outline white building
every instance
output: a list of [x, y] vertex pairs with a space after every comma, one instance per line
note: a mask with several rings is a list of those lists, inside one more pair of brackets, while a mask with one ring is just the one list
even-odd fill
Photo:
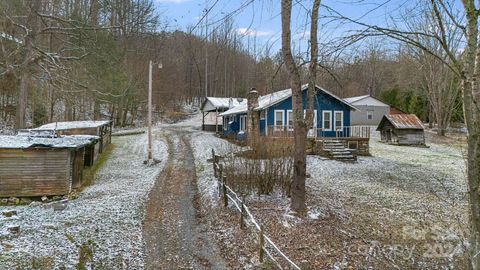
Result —
[[206, 97], [200, 108], [202, 112], [202, 130], [220, 132], [218, 131], [222, 131], [223, 125], [223, 121], [222, 116], [219, 116], [219, 114], [226, 111], [231, 108], [238, 106], [242, 104], [246, 104], [246, 99], [240, 98], [234, 98], [212, 97]]
[[346, 98], [344, 100], [358, 109], [358, 111], [351, 111], [351, 125], [378, 125], [384, 116], [390, 113], [390, 105], [386, 104], [379, 100], [369, 95], [365, 95], [363, 96], [358, 96], [354, 97]]

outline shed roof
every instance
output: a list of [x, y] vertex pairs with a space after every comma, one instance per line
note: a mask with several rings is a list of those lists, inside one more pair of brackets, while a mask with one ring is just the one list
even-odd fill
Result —
[[112, 122], [110, 120], [106, 120], [104, 121], [79, 121], [59, 122], [55, 122], [46, 124], [41, 126], [37, 128], [34, 129], [38, 130], [66, 130], [70, 129], [87, 128], [95, 128], [103, 126], [108, 124]]
[[206, 106], [207, 102], [209, 102], [213, 108], [218, 109], [228, 109], [230, 106], [230, 99], [232, 99], [233, 105], [234, 107], [246, 103], [246, 99], [242, 98], [236, 98], [216, 97], [206, 97], [206, 98], [201, 107], [201, 110], [204, 110]]
[[396, 129], [419, 129], [423, 130], [424, 126], [420, 119], [415, 115], [413, 114], [391, 114], [389, 115], [384, 115], [377, 129], [378, 130], [379, 130], [384, 126], [387, 121], [391, 123]]
[[94, 141], [99, 139], [99, 136], [83, 135], [75, 135], [71, 136], [66, 136], [55, 138], [36, 137], [24, 136], [0, 136], [0, 148], [7, 149], [18, 149], [37, 148], [41, 147], [48, 148], [78, 148], [90, 144]]
[[[292, 96], [292, 89], [291, 88], [287, 89], [278, 91], [265, 95], [259, 97], [258, 100], [259, 105], [254, 109], [257, 111], [265, 109], [282, 101]], [[248, 108], [247, 102], [229, 110], [219, 115], [222, 116], [231, 115], [235, 114], [247, 112]], [[332, 93], [316, 85], [316, 89], [321, 91], [331, 96], [335, 99], [348, 106], [355, 110], [358, 110], [354, 106], [346, 102]], [[302, 91], [308, 90], [308, 84], [304, 84], [302, 87]]]

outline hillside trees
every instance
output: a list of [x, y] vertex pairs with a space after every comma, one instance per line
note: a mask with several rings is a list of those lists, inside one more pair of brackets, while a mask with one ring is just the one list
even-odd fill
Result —
[[[359, 37], [383, 35], [414, 47], [433, 57], [444, 67], [449, 69], [460, 84], [463, 105], [464, 119], [468, 131], [467, 140], [467, 181], [470, 211], [470, 220], [471, 228], [469, 249], [470, 253], [470, 269], [480, 269], [480, 256], [478, 256], [480, 248], [480, 116], [480, 44], [478, 36], [479, 32], [479, 11], [478, 2], [473, 0], [461, 0], [461, 9], [457, 9], [449, 0], [431, 0], [427, 2], [415, 2], [415, 6], [409, 11], [424, 11], [421, 15], [428, 16], [429, 20], [425, 28], [413, 30], [409, 27], [410, 18], [406, 14], [400, 14], [403, 22], [390, 27], [375, 25], [370, 25], [340, 15], [336, 17], [365, 27], [356, 35]], [[429, 40], [433, 40], [440, 46], [430, 46]], [[455, 44], [462, 44], [462, 51], [457, 51]], [[458, 31], [459, 35], [451, 35]]]

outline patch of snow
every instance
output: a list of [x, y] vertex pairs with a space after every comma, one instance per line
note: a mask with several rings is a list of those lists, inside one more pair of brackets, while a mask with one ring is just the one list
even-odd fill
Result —
[[[77, 199], [69, 201], [66, 208], [61, 211], [56, 211], [52, 208], [36, 204], [29, 206], [0, 206], [0, 210], [17, 210], [19, 219], [11, 220], [0, 220], [0, 230], [14, 224], [20, 225], [20, 235], [16, 237], [9, 237], [4, 240], [0, 237], [0, 269], [15, 269], [19, 265], [27, 269], [31, 268], [33, 258], [47, 257], [53, 259], [53, 269], [64, 267], [68, 269], [74, 269], [78, 262], [79, 256], [79, 249], [81, 245], [93, 245], [94, 264], [103, 269], [144, 269], [144, 256], [142, 230], [145, 204], [150, 190], [163, 167], [164, 162], [154, 166], [143, 165], [143, 161], [147, 155], [146, 134], [133, 136], [113, 138], [113, 142], [116, 146], [110, 157], [98, 172], [92, 185], [87, 187], [79, 195]], [[167, 147], [163, 141], [156, 139], [154, 143], [154, 157], [165, 162], [167, 155]]]
[[26, 148], [40, 147], [63, 148], [74, 148], [79, 147], [90, 144], [93, 140], [98, 140], [99, 136], [81, 135], [64, 136], [56, 138], [33, 137], [25, 136], [0, 136], [0, 148], [16, 149], [19, 148], [25, 149]]
[[60, 122], [56, 122], [45, 124], [35, 129], [39, 130], [64, 130], [82, 128], [95, 128], [103, 126], [108, 124], [112, 121], [109, 120], [105, 120], [107, 121], [76, 121]]

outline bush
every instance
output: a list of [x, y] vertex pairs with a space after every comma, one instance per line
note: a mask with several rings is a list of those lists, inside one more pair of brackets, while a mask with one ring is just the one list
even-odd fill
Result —
[[280, 191], [283, 195], [290, 196], [290, 187], [293, 176], [293, 158], [292, 154], [293, 148], [293, 141], [288, 138], [271, 138], [265, 137], [260, 139], [255, 147], [249, 147], [233, 146], [223, 160], [224, 168], [223, 172], [226, 177], [229, 186], [244, 196], [254, 193], [259, 195], [266, 194], [270, 194], [276, 190]]

